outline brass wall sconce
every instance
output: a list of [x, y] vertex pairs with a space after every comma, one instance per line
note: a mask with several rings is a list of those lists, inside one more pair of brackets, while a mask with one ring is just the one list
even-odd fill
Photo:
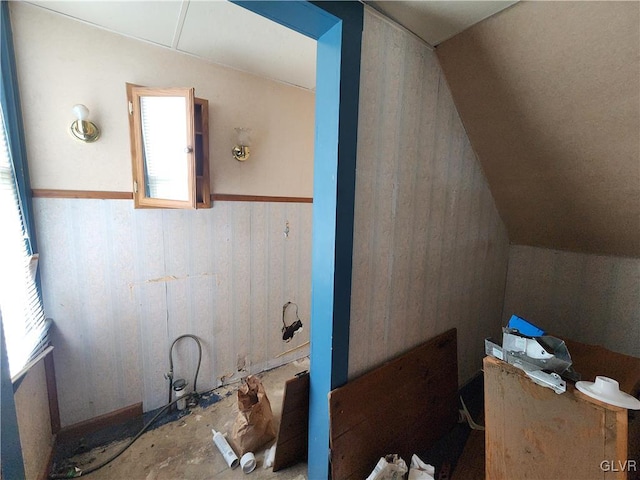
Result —
[[89, 112], [88, 108], [82, 104], [78, 104], [73, 107], [73, 111], [77, 118], [71, 125], [70, 130], [72, 135], [77, 139], [87, 143], [95, 142], [100, 136], [100, 130], [96, 125], [88, 120]]
[[237, 128], [235, 129], [237, 136], [237, 145], [233, 147], [232, 153], [234, 158], [239, 161], [245, 161], [249, 159], [250, 155], [250, 151], [251, 141], [250, 134], [251, 130], [243, 128]]

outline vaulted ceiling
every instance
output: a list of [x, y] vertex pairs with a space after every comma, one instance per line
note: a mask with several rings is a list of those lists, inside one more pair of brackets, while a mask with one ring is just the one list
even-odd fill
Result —
[[483, 168], [512, 243], [592, 253], [640, 257], [640, 2], [521, 2], [473, 26], [439, 45], [436, 51], [468, 135]]

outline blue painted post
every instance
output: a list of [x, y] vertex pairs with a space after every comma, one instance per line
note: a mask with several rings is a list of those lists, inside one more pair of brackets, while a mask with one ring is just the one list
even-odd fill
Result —
[[328, 395], [331, 390], [346, 383], [348, 376], [349, 337], [355, 185], [361, 43], [363, 23], [363, 5], [358, 2], [253, 1], [235, 0], [234, 3], [317, 40], [316, 120], [312, 256], [312, 298], [309, 451], [308, 475], [311, 480], [326, 480], [329, 475], [329, 426]]
[[334, 292], [336, 261], [336, 230], [339, 115], [340, 69], [342, 26], [340, 22], [318, 39], [316, 94], [316, 124], [314, 178], [313, 227], [312, 248], [312, 301], [309, 441], [308, 475], [310, 479], [328, 479], [329, 449], [329, 426], [328, 393], [332, 390], [334, 327]]

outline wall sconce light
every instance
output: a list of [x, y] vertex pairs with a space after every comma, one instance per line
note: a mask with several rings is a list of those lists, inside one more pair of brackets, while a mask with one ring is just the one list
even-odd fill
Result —
[[72, 123], [70, 129], [72, 135], [79, 140], [88, 143], [95, 142], [100, 136], [100, 130], [96, 125], [88, 120], [89, 112], [88, 108], [82, 104], [78, 104], [73, 107], [73, 111], [77, 118], [77, 120]]
[[250, 134], [251, 130], [243, 128], [237, 128], [235, 129], [237, 136], [237, 145], [233, 148], [232, 152], [235, 159], [239, 161], [245, 161], [249, 159], [250, 155], [250, 151], [251, 141]]

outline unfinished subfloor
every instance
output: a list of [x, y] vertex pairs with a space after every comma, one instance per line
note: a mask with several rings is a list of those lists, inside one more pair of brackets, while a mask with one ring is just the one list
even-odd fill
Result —
[[[251, 473], [245, 475], [239, 467], [233, 470], [228, 468], [222, 456], [212, 442], [211, 428], [227, 433], [231, 431], [237, 412], [237, 384], [216, 390], [223, 399], [206, 407], [194, 407], [190, 414], [145, 433], [130, 447], [111, 463], [89, 475], [92, 480], [108, 479], [159, 480], [237, 479], [246, 477], [252, 479], [305, 480], [307, 476], [307, 466], [304, 462], [275, 473], [270, 469], [263, 469], [263, 451], [255, 452], [258, 467]], [[309, 369], [309, 358], [304, 358], [259, 375], [269, 398], [278, 431], [285, 382], [300, 372]], [[104, 447], [97, 448], [71, 459], [86, 469], [101, 462], [119, 450], [129, 439], [125, 439]]]

